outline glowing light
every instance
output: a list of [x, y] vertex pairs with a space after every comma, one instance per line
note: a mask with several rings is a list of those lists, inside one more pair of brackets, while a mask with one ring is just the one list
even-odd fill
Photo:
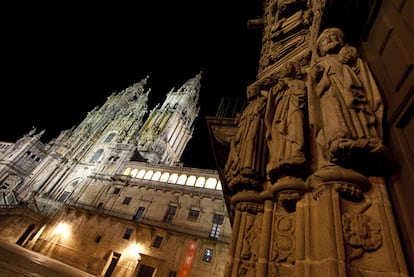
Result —
[[54, 229], [52, 233], [55, 235], [58, 235], [64, 238], [68, 237], [70, 234], [70, 229], [67, 223], [60, 222]]
[[139, 253], [141, 250], [141, 246], [135, 243], [131, 243], [133, 244], [130, 244], [127, 250], [128, 254], [132, 257], [136, 257], [139, 261], [141, 258], [140, 253]]

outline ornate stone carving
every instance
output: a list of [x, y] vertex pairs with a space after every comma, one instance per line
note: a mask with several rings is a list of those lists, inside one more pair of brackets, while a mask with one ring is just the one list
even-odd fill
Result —
[[263, 168], [265, 148], [264, 147], [264, 116], [266, 105], [266, 96], [259, 91], [253, 89], [248, 92], [249, 103], [240, 117], [236, 134], [231, 142], [229, 155], [224, 169], [226, 182], [231, 190], [235, 192], [244, 189], [259, 189], [257, 180], [264, 178]]
[[273, 180], [281, 174], [288, 175], [292, 172], [295, 176], [298, 171], [303, 171], [305, 166], [306, 161], [304, 151], [304, 112], [306, 100], [306, 90], [305, 83], [301, 80], [297, 79], [297, 67], [292, 63], [288, 62], [282, 67], [281, 76], [276, 84], [269, 89], [265, 116], [266, 138], [269, 154], [269, 159], [266, 170], [269, 177]]
[[294, 264], [295, 256], [294, 258], [295, 240], [295, 215], [285, 215], [278, 212], [275, 217], [274, 230], [274, 237], [272, 249], [271, 261], [278, 263], [285, 263]]
[[362, 192], [368, 192], [371, 188], [371, 184], [367, 177], [351, 169], [343, 168], [339, 166], [332, 165], [320, 169], [308, 178], [306, 182], [308, 186], [313, 188], [312, 194], [314, 199], [316, 200], [322, 195], [325, 188], [329, 186], [334, 185], [335, 190], [339, 192], [341, 196], [347, 199], [357, 201], [361, 200], [363, 197]]
[[[241, 260], [238, 271], [238, 276], [255, 276], [256, 272], [256, 265], [258, 260], [259, 248], [259, 241], [262, 229], [262, 214], [253, 214], [248, 212], [244, 212], [243, 215], [245, 222], [243, 230], [240, 230], [244, 233], [243, 237], [241, 250], [240, 257]], [[248, 206], [251, 208], [251, 205]]]
[[289, 53], [289, 51], [296, 49], [307, 40], [309, 34], [308, 27], [312, 25], [313, 19], [313, 13], [310, 7], [310, 2], [305, 0], [291, 0], [279, 1], [273, 0], [268, 2], [264, 12], [264, 26], [262, 42], [262, 49], [261, 58], [259, 62], [259, 71], [263, 71], [275, 63], [281, 58]]
[[350, 256], [350, 260], [360, 257], [363, 253], [363, 251], [372, 251], [376, 250], [382, 246], [382, 240], [381, 229], [380, 224], [370, 217], [366, 215], [349, 212], [342, 214], [343, 235], [345, 240], [352, 248], [352, 252]]
[[348, 166], [354, 168], [367, 167], [373, 156], [383, 153], [384, 149], [382, 142], [382, 128], [383, 104], [374, 79], [367, 65], [357, 56], [356, 49], [345, 44], [345, 38], [343, 32], [337, 28], [330, 28], [323, 31], [317, 41], [317, 50], [314, 64], [311, 69], [312, 91], [317, 100], [316, 106], [311, 115], [311, 123], [315, 131], [316, 142], [321, 146], [325, 159], [329, 162]]
[[355, 201], [361, 201], [363, 198], [364, 197], [362, 189], [358, 186], [353, 184], [345, 183], [337, 183], [339, 184], [335, 184], [335, 190], [344, 198], [348, 200]]

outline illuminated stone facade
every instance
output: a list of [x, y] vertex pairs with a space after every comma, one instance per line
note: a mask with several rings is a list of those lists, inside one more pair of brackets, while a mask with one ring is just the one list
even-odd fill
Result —
[[0, 235], [4, 239], [53, 258], [97, 276], [191, 276], [219, 276], [223, 272], [231, 234], [231, 228], [217, 171], [180, 166], [180, 158], [187, 143], [191, 139], [194, 121], [199, 110], [200, 73], [179, 88], [168, 93], [164, 103], [155, 107], [146, 118], [148, 95], [151, 91], [146, 88], [148, 77], [118, 93], [111, 94], [103, 105], [92, 110], [80, 124], [62, 132], [58, 137], [45, 145], [40, 140], [42, 134], [33, 130], [15, 143], [0, 143], [0, 173], [2, 200]]
[[[413, 250], [412, 204], [410, 200], [414, 178], [412, 174], [413, 112], [413, 20], [407, 15], [414, 5], [408, 1], [300, 1], [269, 1], [263, 1], [263, 17], [248, 22], [248, 26], [262, 31], [262, 46], [256, 81], [246, 88], [247, 106], [237, 118], [207, 117], [209, 129], [233, 230], [224, 276], [409, 276], [412, 270]], [[391, 139], [385, 136], [383, 126], [385, 116], [387, 125], [392, 135]], [[399, 164], [401, 168], [391, 166], [389, 152]], [[386, 117], [383, 110], [390, 107], [394, 117]]]

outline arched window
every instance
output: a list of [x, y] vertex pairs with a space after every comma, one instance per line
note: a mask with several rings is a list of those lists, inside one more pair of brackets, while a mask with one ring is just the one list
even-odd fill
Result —
[[104, 143], [108, 143], [112, 141], [112, 140], [116, 134], [117, 133], [113, 132], [111, 133], [105, 138]]
[[185, 174], [184, 174], [180, 175], [180, 176], [177, 181], [177, 184], [184, 185], [186, 181], [187, 177]]
[[131, 168], [127, 168], [127, 170], [126, 168], [123, 174], [125, 175], [129, 175], [131, 171]]
[[150, 180], [153, 174], [153, 171], [151, 170], [147, 172], [146, 173], [144, 177], [144, 179], [149, 180]]
[[141, 169], [141, 171], [140, 169], [136, 177], [137, 178], [143, 179], [141, 178], [143, 178], [145, 174], [145, 170]]
[[218, 181], [218, 183], [216, 187], [216, 190], [222, 190], [222, 186], [220, 181]]
[[133, 169], [130, 174], [131, 176], [131, 177], [135, 178], [138, 172], [138, 169]]
[[178, 174], [176, 173], [172, 173], [174, 174], [171, 174], [168, 180], [169, 183], [176, 183], [178, 178]]
[[186, 185], [189, 186], [194, 186], [196, 181], [196, 177], [193, 175], [192, 175], [188, 177], [187, 180]]
[[205, 177], [199, 177], [196, 182], [195, 186], [198, 187], [204, 187], [205, 181]]
[[167, 182], [169, 177], [169, 173], [168, 172], [164, 172], [161, 176], [160, 181], [163, 182]]
[[99, 149], [99, 150], [95, 152], [95, 153], [90, 161], [90, 163], [94, 163], [98, 162], [102, 155], [104, 150], [103, 149]]
[[215, 178], [208, 178], [205, 185], [205, 188], [211, 189], [215, 189], [217, 183], [217, 179]]
[[159, 171], [158, 171], [154, 173], [152, 177], [152, 180], [155, 181], [159, 181], [161, 176], [161, 172]]

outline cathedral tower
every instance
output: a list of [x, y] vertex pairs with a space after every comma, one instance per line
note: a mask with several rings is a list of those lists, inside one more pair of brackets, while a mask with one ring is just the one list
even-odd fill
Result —
[[188, 142], [192, 136], [194, 128], [193, 123], [199, 112], [199, 104], [198, 104], [200, 88], [201, 72], [193, 78], [189, 80], [178, 89], [173, 88], [167, 95], [166, 99], [161, 106], [157, 105], [151, 112], [148, 118], [143, 126], [139, 135], [138, 144], [138, 150], [143, 157], [150, 163], [155, 164], [175, 165], [180, 162], [180, 158]]
[[[193, 133], [195, 119], [199, 114], [200, 72], [177, 89], [171, 89], [164, 102], [148, 112], [148, 101], [150, 90], [147, 77], [123, 90], [110, 95], [102, 106], [94, 108], [79, 125], [64, 131], [46, 145], [39, 141], [43, 131], [38, 134], [33, 130], [15, 143], [0, 143], [0, 236], [6, 240], [64, 262], [96, 276], [156, 276], [189, 276], [190, 272], [195, 272], [200, 276], [219, 276], [224, 270], [225, 260], [231, 233], [230, 222], [225, 210], [221, 183], [215, 170], [189, 168], [180, 164], [180, 158]], [[5, 271], [0, 266], [0, 275]]]

